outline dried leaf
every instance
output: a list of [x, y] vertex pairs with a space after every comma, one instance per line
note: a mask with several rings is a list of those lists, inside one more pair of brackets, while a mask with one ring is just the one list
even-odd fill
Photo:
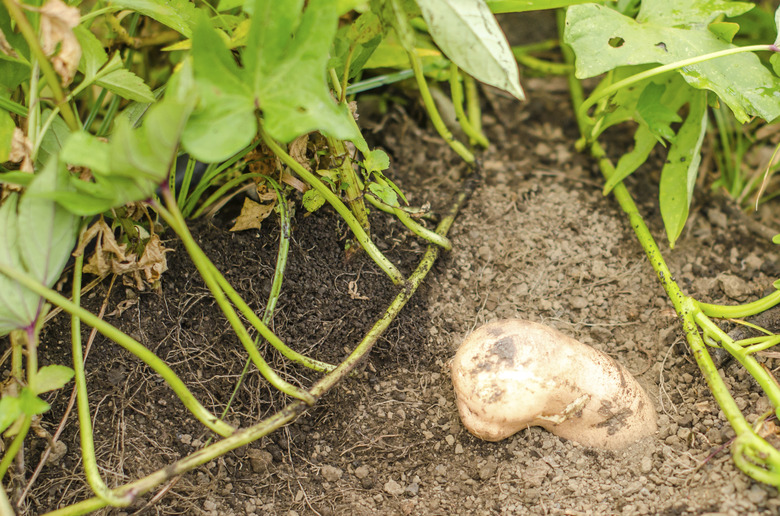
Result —
[[31, 158], [32, 144], [20, 128], [16, 127], [15, 126], [12, 138], [9, 156], [9, 161], [17, 163], [21, 162], [20, 170], [32, 173], [33, 169]]
[[4, 33], [0, 28], [0, 51], [9, 56], [14, 58], [18, 58], [18, 55], [14, 49], [7, 40]]
[[70, 7], [60, 0], [50, 0], [40, 8], [41, 19], [40, 23], [42, 39], [42, 49], [47, 56], [53, 56], [52, 64], [62, 79], [62, 85], [68, 85], [72, 81], [77, 69], [81, 56], [81, 48], [73, 31], [80, 21], [80, 13], [77, 7]]
[[268, 204], [260, 204], [246, 197], [243, 206], [240, 215], [238, 216], [234, 225], [229, 231], [241, 231], [249, 229], [260, 229], [262, 220], [268, 217], [272, 211], [275, 205], [275, 200]]
[[287, 172], [284, 172], [281, 177], [281, 182], [286, 183], [300, 192], [305, 193], [309, 188], [308, 184], [307, 184], [296, 177]]
[[165, 256], [166, 253], [172, 251], [172, 249], [165, 248], [157, 234], [153, 234], [149, 239], [140, 258], [135, 265], [135, 270], [143, 272], [146, 283], [153, 284], [160, 280], [161, 276], [167, 269], [167, 260]]
[[167, 260], [164, 254], [172, 250], [164, 247], [158, 235], [152, 234], [145, 246], [140, 258], [134, 253], [127, 253], [127, 244], [120, 244], [116, 241], [113, 231], [102, 218], [85, 231], [73, 255], [78, 256], [83, 253], [85, 248], [92, 240], [96, 240], [95, 250], [83, 268], [84, 272], [102, 276], [111, 273], [123, 276], [123, 280], [126, 285], [134, 286], [139, 290], [145, 290], [145, 283], [152, 285], [158, 281], [163, 273], [167, 270]]
[[309, 171], [313, 171], [307, 157], [307, 151], [309, 139], [309, 134], [304, 134], [291, 142], [288, 151], [291, 157]]

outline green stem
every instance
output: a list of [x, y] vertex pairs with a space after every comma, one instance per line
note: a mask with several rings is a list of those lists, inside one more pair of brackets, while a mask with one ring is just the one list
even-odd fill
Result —
[[465, 134], [469, 137], [472, 144], [477, 144], [486, 149], [489, 145], [488, 139], [482, 133], [477, 131], [471, 124], [464, 110], [464, 99], [463, 86], [461, 82], [461, 75], [457, 66], [452, 62], [450, 69], [449, 80], [452, 100], [458, 122]]
[[601, 99], [606, 97], [619, 90], [649, 78], [653, 77], [688, 66], [694, 65], [709, 60], [717, 58], [740, 53], [760, 51], [777, 51], [778, 49], [773, 45], [753, 45], [749, 46], [732, 48], [698, 56], [674, 62], [644, 71], [612, 84], [587, 98], [577, 109], [577, 119], [586, 117], [589, 109]]
[[[698, 303], [693, 299], [684, 295], [674, 280], [656, 243], [639, 212], [625, 185], [621, 182], [611, 191], [628, 218], [655, 272], [681, 320], [688, 344], [699, 367], [716, 401], [738, 436], [732, 451], [735, 462], [743, 471], [772, 485], [780, 485], [780, 453], [755, 433], [743, 416], [716, 367], [699, 332], [699, 325], [707, 328], [714, 334], [717, 327], [702, 313]], [[569, 83], [578, 124], [583, 134], [588, 125], [587, 108], [583, 109], [583, 94], [581, 85], [571, 73]], [[608, 180], [616, 170], [601, 146], [595, 141], [589, 148], [591, 155], [597, 160], [603, 175]], [[570, 48], [564, 44], [562, 50], [567, 63], [573, 64], [574, 56]], [[754, 357], [745, 357], [741, 349], [734, 349], [736, 358], [745, 360], [743, 364], [755, 362]], [[730, 339], [726, 337], [720, 341], [728, 348]], [[559, 11], [559, 28], [562, 32], [562, 17]]]
[[456, 140], [442, 119], [432, 97], [426, 81], [420, 57], [414, 50], [407, 52], [425, 108], [434, 127], [439, 134], [456, 153], [471, 166], [475, 163], [475, 157], [460, 141]]
[[[76, 315], [71, 316], [71, 331], [73, 362], [75, 374], [74, 378], [77, 394], [77, 403], [81, 451], [86, 479], [95, 494], [109, 505], [123, 507], [129, 505], [133, 499], [132, 493], [121, 497], [115, 496], [103, 481], [98, 466], [94, 446], [92, 424], [87, 391], [81, 335], [80, 318]], [[80, 306], [83, 260], [83, 253], [75, 259], [73, 278], [72, 299], [75, 305]]]
[[565, 75], [572, 72], [574, 68], [570, 65], [543, 60], [527, 54], [517, 54], [516, 52], [515, 56], [518, 63], [531, 70], [547, 75]]
[[[23, 442], [30, 428], [32, 421], [32, 416], [25, 416], [18, 433], [5, 451], [5, 453], [0, 461], [0, 483], [14, 459], [21, 449]], [[2, 489], [1, 484], [0, 489]]]
[[[267, 179], [277, 193], [280, 221], [280, 232], [279, 245], [275, 270], [267, 304], [263, 315], [262, 322], [266, 326], [271, 322], [280, 293], [287, 261], [290, 239], [290, 212], [286, 198], [278, 184], [268, 177]], [[223, 419], [236, 396], [248, 371], [251, 360], [247, 360], [240, 376], [234, 388], [222, 414]], [[260, 335], [255, 341], [256, 346], [259, 342]], [[329, 371], [336, 368], [331, 365]]]
[[741, 345], [747, 354], [754, 354], [763, 351], [780, 344], [780, 335], [776, 335], [770, 338], [764, 337], [762, 342], [756, 343], [752, 345], [746, 346], [741, 342], [735, 344]]
[[[231, 173], [230, 168], [236, 163], [259, 145], [259, 140], [252, 143], [240, 151], [225, 162], [216, 167], [212, 170], [208, 169], [192, 193], [188, 195], [186, 203], [182, 213], [185, 218], [189, 218], [196, 204], [205, 191], [216, 182], [217, 178], [223, 175], [227, 175]], [[242, 181], [236, 181], [235, 183], [231, 182], [231, 186], [224, 189], [221, 187], [218, 191], [220, 195], [211, 195], [196, 212], [191, 218], [196, 218], [202, 214], [205, 209], [212, 203], [231, 188]], [[242, 175], [243, 180], [249, 179], [257, 176], [249, 175]]]
[[[738, 345], [710, 319], [696, 307], [693, 313], [695, 322], [703, 331], [705, 336], [712, 338], [731, 354], [749, 373], [756, 380], [767, 395], [772, 404], [776, 409], [780, 409], [780, 390], [776, 386], [776, 382], [754, 357], [751, 350]], [[696, 301], [692, 301], [697, 305]]]
[[475, 79], [466, 73], [464, 76], [464, 80], [466, 103], [466, 109], [470, 123], [474, 130], [483, 135], [480, 102]]
[[780, 302], [780, 289], [760, 299], [753, 302], [741, 305], [733, 306], [720, 305], [704, 303], [699, 303], [699, 307], [704, 314], [710, 317], [721, 318], [741, 318], [755, 315], [765, 311], [779, 304]]
[[28, 117], [28, 109], [24, 106], [15, 102], [8, 98], [0, 96], [0, 108], [15, 114], [22, 117]]
[[338, 170], [340, 186], [343, 188], [346, 198], [346, 202], [356, 219], [367, 235], [370, 235], [370, 227], [368, 215], [357, 175], [353, 167], [352, 162], [343, 142], [339, 139], [327, 136], [327, 141], [332, 155], [336, 162], [339, 162], [337, 169]]
[[[303, 401], [294, 401], [275, 414], [253, 426], [238, 431], [233, 435], [200, 450], [143, 478], [122, 486], [113, 492], [120, 494], [132, 491], [137, 494], [143, 494], [172, 478], [182, 474], [225, 454], [269, 434], [300, 416], [308, 407]], [[440, 251], [437, 246], [430, 246], [416, 269], [408, 279], [408, 287], [401, 290], [382, 316], [369, 331], [345, 361], [315, 384], [309, 392], [318, 399], [353, 371], [368, 354], [379, 337], [406, 304], [432, 267]], [[98, 498], [92, 498], [71, 506], [48, 513], [47, 516], [73, 516], [85, 514], [106, 506], [105, 502]], [[449, 212], [438, 225], [436, 232], [445, 236], [452, 224], [457, 213], [472, 189], [473, 184], [458, 193]]]
[[[224, 291], [228, 298], [260, 334], [266, 340], [285, 357], [302, 365], [320, 372], [328, 372], [333, 370], [335, 366], [302, 355], [290, 348], [274, 333], [267, 326], [268, 322], [265, 315], [261, 321], [254, 312], [221, 274], [217, 270], [211, 261], [206, 258], [209, 266], [216, 278], [219, 286]], [[280, 237], [280, 245], [277, 257], [277, 264], [268, 303], [264, 312], [272, 314], [279, 296], [289, 247], [289, 241], [290, 219], [285, 200], [280, 205], [282, 233]], [[276, 190], [280, 199], [284, 199], [278, 186], [273, 180], [267, 178]]]
[[220, 421], [197, 401], [181, 380], [163, 361], [147, 348], [109, 323], [103, 320], [72, 302], [63, 296], [41, 284], [25, 272], [0, 262], [0, 273], [12, 278], [26, 288], [37, 294], [53, 304], [59, 306], [71, 315], [75, 315], [94, 328], [103, 335], [112, 340], [137, 357], [163, 377], [188, 410], [202, 423], [216, 433], [222, 436], [230, 435], [235, 431], [232, 427]]
[[[389, 206], [369, 193], [366, 197], [370, 203], [382, 211], [393, 214], [413, 233], [429, 242], [439, 246], [448, 251], [452, 249], [452, 243], [448, 238], [426, 228], [413, 219], [411, 215], [401, 208], [396, 206]], [[379, 185], [387, 186], [387, 182], [381, 177], [376, 174], [375, 180]]]
[[312, 173], [307, 170], [276, 143], [261, 125], [261, 136], [268, 147], [283, 163], [294, 171], [318, 192], [322, 195], [344, 220], [350, 228], [359, 244], [364, 248], [367, 253], [390, 278], [396, 284], [404, 284], [404, 277], [398, 270], [379, 250], [371, 240], [345, 204], [325, 185]]
[[226, 292], [220, 287], [228, 283], [194, 240], [168, 188], [164, 187], [162, 193], [168, 208], [166, 209], [159, 205], [154, 207], [166, 222], [177, 234], [181, 239], [191, 258], [217, 303], [234, 330], [239, 340], [260, 373], [277, 389], [291, 396], [306, 401], [309, 405], [315, 401], [308, 392], [282, 379], [268, 364], [260, 354], [244, 325], [226, 297]]
[[77, 116], [66, 100], [64, 92], [60, 84], [60, 78], [54, 70], [43, 51], [40, 45], [34, 29], [18, 4], [13, 0], [1, 0], [16, 23], [20, 31], [28, 44], [30, 50], [37, 60], [55, 99], [57, 106], [61, 108], [61, 112], [64, 119], [71, 131], [77, 131], [80, 127]]

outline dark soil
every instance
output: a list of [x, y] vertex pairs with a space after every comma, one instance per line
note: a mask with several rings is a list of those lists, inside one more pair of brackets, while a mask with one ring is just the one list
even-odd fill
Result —
[[[493, 147], [480, 158], [485, 179], [451, 229], [455, 248], [440, 259], [424, 285], [381, 338], [358, 374], [346, 380], [298, 420], [268, 437], [201, 467], [169, 485], [145, 514], [281, 515], [610, 514], [775, 514], [780, 508], [777, 490], [752, 481], [735, 468], [727, 448], [733, 433], [713, 400], [682, 338], [680, 326], [627, 221], [612, 199], [601, 196], [601, 180], [592, 162], [573, 149], [577, 137], [563, 79], [524, 79], [530, 101], [522, 105], [489, 91], [483, 122]], [[499, 443], [481, 442], [461, 427], [446, 365], [464, 336], [483, 322], [512, 316], [541, 322], [606, 352], [627, 367], [650, 392], [660, 416], [658, 433], [622, 451], [591, 450], [533, 427]], [[271, 328], [290, 346], [320, 360], [339, 362], [353, 349], [397, 292], [385, 275], [363, 253], [345, 260], [346, 228], [329, 209], [308, 216], [297, 213], [284, 287]], [[114, 286], [108, 301], [105, 319], [136, 338], [172, 366], [207, 408], [221, 414], [245, 365], [246, 355], [178, 242], [170, 236], [169, 269], [158, 293]], [[111, 342], [97, 335], [86, 362], [98, 460], [106, 483], [113, 486], [140, 478], [204, 446], [209, 437], [152, 370]], [[686, 230], [674, 251], [662, 248], [682, 289], [702, 300], [729, 304], [758, 298], [780, 273], [777, 248], [757, 236], [723, 198], [697, 198]], [[441, 214], [466, 170], [410, 105], [362, 122], [392, 157], [392, 177], [418, 206], [428, 203]], [[258, 314], [265, 307], [276, 258], [279, 227], [273, 217], [263, 222], [263, 230], [231, 233], [228, 212], [191, 226], [203, 249]], [[65, 455], [46, 467], [26, 498], [25, 514], [39, 514], [91, 496], [82, 471], [76, 422], [73, 414], [61, 440], [68, 447]], [[285, 402], [252, 367], [226, 417], [231, 424], [248, 426], [278, 410]], [[374, 241], [408, 275], [425, 247], [400, 224], [380, 213], [373, 216]], [[770, 407], [752, 380], [736, 363], [723, 361], [720, 372], [751, 422]], [[628, 183], [659, 242], [664, 243], [652, 163]], [[46, 329], [41, 348], [42, 363], [70, 363], [68, 320], [60, 314]], [[319, 376], [282, 359], [271, 349], [264, 354], [286, 380], [308, 387]], [[41, 426], [53, 433], [67, 405], [69, 389], [53, 394]], [[101, 284], [84, 301], [92, 311], [99, 312], [109, 285]], [[24, 456], [33, 469], [46, 441], [32, 438]], [[777, 202], [757, 218], [780, 233]], [[151, 500], [152, 493], [127, 510], [108, 509], [107, 514], [132, 514]], [[616, 134], [613, 150], [625, 146], [625, 135]], [[774, 372], [780, 363], [770, 356], [765, 363]]]

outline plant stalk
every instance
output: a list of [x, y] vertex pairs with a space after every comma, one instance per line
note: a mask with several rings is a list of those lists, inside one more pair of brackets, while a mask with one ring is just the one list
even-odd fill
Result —
[[391, 279], [396, 284], [403, 284], [405, 280], [400, 272], [381, 252], [375, 245], [346, 205], [324, 184], [313, 174], [307, 170], [295, 160], [273, 140], [261, 126], [261, 136], [268, 147], [284, 164], [293, 170], [324, 197], [344, 220], [352, 231], [356, 239], [374, 261]]
[[[294, 420], [309, 407], [302, 401], [294, 401], [275, 414], [253, 426], [238, 431], [233, 435], [195, 452], [184, 458], [143, 478], [117, 488], [113, 493], [120, 495], [131, 490], [135, 493], [142, 494], [176, 476], [180, 475], [244, 445], [248, 444], [268, 434]], [[406, 288], [402, 289], [386, 310], [345, 361], [313, 386], [310, 393], [318, 399], [351, 373], [368, 354], [378, 338], [394, 319], [414, 293], [432, 267], [440, 252], [440, 247], [431, 245], [410, 277]], [[448, 213], [437, 226], [436, 232], [443, 236], [447, 234], [459, 210], [476, 185], [476, 181], [468, 181], [455, 198]], [[47, 513], [47, 516], [74, 516], [88, 513], [106, 506], [105, 502], [98, 498], [92, 498], [68, 507]]]
[[222, 422], [198, 402], [186, 386], [165, 362], [144, 346], [112, 325], [77, 305], [55, 291], [44, 286], [25, 272], [0, 262], [0, 273], [12, 278], [23, 286], [55, 305], [59, 306], [72, 315], [77, 315], [80, 319], [96, 329], [103, 335], [115, 342], [137, 357], [163, 377], [188, 410], [202, 423], [217, 434], [224, 436], [230, 435], [236, 430], [231, 426]]

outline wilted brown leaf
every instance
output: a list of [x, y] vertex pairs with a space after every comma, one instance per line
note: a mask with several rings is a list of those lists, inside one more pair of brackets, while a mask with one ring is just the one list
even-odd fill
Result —
[[42, 39], [42, 49], [47, 56], [53, 56], [52, 64], [62, 79], [62, 85], [69, 85], [77, 70], [81, 55], [81, 48], [73, 31], [80, 21], [80, 13], [77, 7], [69, 7], [61, 0], [48, 0], [40, 9], [41, 17], [40, 24]]
[[245, 197], [240, 215], [238, 216], [234, 225], [229, 231], [241, 231], [251, 229], [260, 229], [262, 220], [268, 217], [276, 204], [274, 195], [274, 201], [267, 204], [261, 204]]
[[32, 146], [31, 142], [20, 128], [15, 127], [11, 143], [11, 147], [9, 155], [9, 161], [16, 163], [21, 162], [20, 169], [21, 171], [33, 173], [33, 168], [31, 158]]
[[0, 51], [9, 56], [14, 58], [18, 58], [18, 55], [10, 44], [7, 40], [5, 35], [0, 28]]
[[290, 143], [288, 151], [291, 157], [309, 171], [313, 171], [307, 157], [307, 151], [309, 139], [309, 135], [305, 134], [297, 138]]
[[287, 172], [284, 172], [281, 177], [281, 182], [286, 183], [300, 192], [305, 193], [310, 188], [308, 184], [302, 181], [296, 177]]
[[102, 218], [83, 233], [78, 245], [73, 255], [78, 256], [84, 253], [84, 249], [92, 240], [96, 240], [95, 250], [83, 268], [84, 272], [101, 276], [112, 273], [122, 276], [125, 285], [133, 285], [139, 290], [145, 290], [144, 280], [151, 285], [158, 281], [163, 273], [167, 270], [167, 262], [165, 254], [171, 250], [164, 247], [157, 234], [152, 234], [145, 246], [140, 258], [136, 253], [127, 252], [127, 245], [118, 243], [111, 229]]

